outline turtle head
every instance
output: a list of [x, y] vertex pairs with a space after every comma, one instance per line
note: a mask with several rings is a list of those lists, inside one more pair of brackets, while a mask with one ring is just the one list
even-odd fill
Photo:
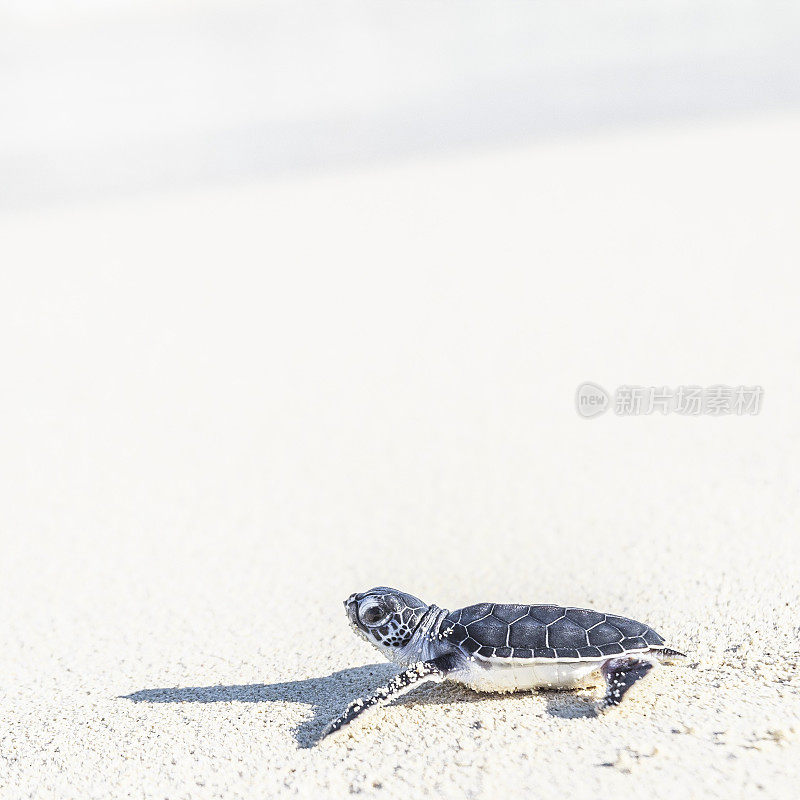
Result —
[[400, 650], [408, 644], [428, 608], [427, 604], [413, 596], [388, 587], [377, 587], [365, 592], [351, 595], [344, 603], [349, 622], [357, 634], [378, 649], [388, 659], [393, 660], [400, 655]]

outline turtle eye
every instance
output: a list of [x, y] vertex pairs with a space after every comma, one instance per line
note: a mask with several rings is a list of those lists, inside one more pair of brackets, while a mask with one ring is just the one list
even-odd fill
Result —
[[375, 626], [381, 623], [387, 615], [385, 611], [378, 605], [370, 605], [360, 611], [360, 616], [363, 623], [371, 626]]

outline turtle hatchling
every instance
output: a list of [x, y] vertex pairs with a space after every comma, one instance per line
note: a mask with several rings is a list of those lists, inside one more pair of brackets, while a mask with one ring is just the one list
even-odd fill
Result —
[[381, 706], [423, 682], [455, 681], [477, 691], [503, 693], [536, 689], [573, 689], [605, 682], [605, 693], [596, 710], [603, 711], [619, 704], [630, 687], [659, 663], [669, 663], [686, 657], [665, 644], [664, 638], [647, 625], [622, 616], [565, 606], [481, 603], [452, 611], [428, 604], [411, 595], [385, 586], [352, 595], [343, 603], [352, 629], [391, 661], [406, 668], [370, 697], [356, 700], [324, 730], [323, 737], [342, 728], [370, 708]]

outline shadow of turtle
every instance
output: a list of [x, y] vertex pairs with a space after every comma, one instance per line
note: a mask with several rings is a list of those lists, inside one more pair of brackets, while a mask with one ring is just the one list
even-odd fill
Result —
[[546, 697], [546, 711], [551, 716], [566, 719], [595, 718], [597, 715], [596, 700], [592, 694], [587, 694], [586, 690], [581, 690], [542, 692]]
[[[566, 719], [593, 718], [597, 716], [596, 707], [596, 700], [590, 690], [583, 689], [550, 691], [546, 690], [522, 690], [510, 694], [517, 696], [542, 696], [546, 702], [546, 713], [551, 716]], [[412, 706], [422, 703], [429, 705], [451, 705], [457, 703], [470, 703], [495, 702], [507, 695], [470, 690], [456, 683], [446, 683], [437, 685], [424, 687], [418, 692], [413, 692], [392, 704]]]
[[[397, 671], [397, 667], [389, 663], [376, 663], [341, 670], [329, 675], [285, 682], [232, 685], [218, 685], [143, 689], [120, 697], [136, 703], [246, 703], [279, 702], [302, 703], [312, 707], [312, 716], [298, 725], [292, 732], [300, 748], [309, 748], [316, 745], [326, 724], [344, 710], [350, 701], [370, 694], [389, 680]], [[443, 684], [424, 685], [395, 700], [392, 705], [414, 706], [421, 703], [428, 705], [449, 705], [457, 703], [477, 703], [498, 699], [496, 694], [473, 691], [454, 683], [447, 682]], [[547, 714], [567, 719], [595, 716], [591, 698], [569, 692], [547, 692]]]
[[[268, 684], [221, 685], [144, 689], [120, 697], [136, 703], [241, 703], [281, 702], [302, 703], [312, 707], [312, 716], [298, 725], [292, 733], [301, 748], [313, 747], [317, 742], [326, 724], [344, 710], [350, 701], [369, 694], [387, 682], [398, 671], [395, 665], [378, 663], [341, 670], [326, 676]], [[430, 702], [446, 704], [466, 700], [480, 700], [483, 696], [450, 684], [441, 686], [422, 686], [396, 701], [397, 704], [412, 705], [418, 702]]]

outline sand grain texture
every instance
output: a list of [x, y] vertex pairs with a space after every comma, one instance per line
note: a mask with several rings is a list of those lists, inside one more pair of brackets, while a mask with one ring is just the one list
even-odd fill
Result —
[[[790, 797], [800, 783], [798, 408], [798, 120], [778, 117], [571, 140], [197, 193], [4, 215], [0, 239], [19, 267], [3, 274], [0, 481], [3, 517], [0, 569], [0, 797], [11, 798], [414, 797], [661, 797]], [[559, 602], [645, 619], [691, 658], [688, 667], [657, 670], [616, 713], [592, 719], [586, 693], [489, 697], [448, 685], [421, 688], [317, 747], [316, 735], [350, 700], [384, 682], [394, 669], [349, 631], [340, 602], [351, 592], [386, 583], [450, 608], [478, 601]], [[585, 379], [607, 385], [762, 384], [767, 395], [761, 415], [718, 419], [665, 416], [580, 420], [573, 407], [574, 388]]]

